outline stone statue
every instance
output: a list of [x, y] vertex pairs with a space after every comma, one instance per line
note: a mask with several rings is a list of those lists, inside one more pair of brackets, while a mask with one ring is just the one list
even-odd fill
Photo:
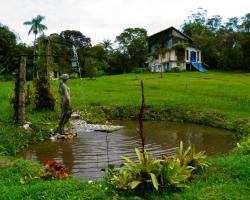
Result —
[[69, 89], [66, 84], [66, 82], [69, 78], [69, 75], [67, 74], [62, 74], [60, 77], [59, 93], [61, 98], [61, 114], [58, 129], [57, 127], [57, 132], [60, 134], [64, 134], [64, 126], [68, 121], [70, 118], [73, 111], [70, 103], [70, 93]]

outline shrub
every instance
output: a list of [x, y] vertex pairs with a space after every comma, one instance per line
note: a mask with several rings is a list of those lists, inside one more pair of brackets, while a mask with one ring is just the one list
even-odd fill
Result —
[[178, 67], [174, 67], [170, 69], [170, 72], [180, 72], [180, 68]]
[[50, 85], [48, 81], [45, 77], [41, 77], [41, 78], [37, 80], [36, 84], [35, 101], [36, 109], [39, 110], [49, 110], [54, 111], [55, 109], [55, 99], [51, 91], [50, 90]]
[[247, 138], [240, 143], [237, 143], [238, 150], [243, 153], [248, 154], [250, 153], [250, 137]]
[[208, 167], [208, 163], [206, 161], [206, 157], [204, 152], [200, 152], [196, 153], [195, 148], [192, 146], [188, 146], [187, 149], [184, 149], [182, 140], [180, 143], [180, 147], [177, 148], [176, 155], [176, 159], [177, 157], [180, 161], [181, 165], [185, 165], [193, 167], [193, 173], [200, 172], [204, 172], [207, 167]]
[[134, 190], [141, 191], [146, 189], [149, 190], [171, 190], [175, 189], [188, 188], [188, 181], [197, 173], [204, 172], [204, 171], [208, 165], [205, 159], [206, 157], [203, 152], [196, 153], [194, 148], [190, 146], [186, 149], [183, 148], [183, 142], [180, 142], [180, 146], [177, 150], [176, 154], [172, 159], [163, 155], [161, 160], [157, 158], [153, 159], [152, 156], [145, 151], [145, 159], [143, 154], [136, 148], [135, 150], [138, 160], [134, 161], [129, 158], [124, 156], [122, 157], [125, 161], [121, 167], [117, 168], [110, 168], [105, 172], [107, 172], [106, 179], [112, 185], [119, 190]]
[[148, 69], [146, 68], [135, 68], [130, 72], [135, 73], [143, 73], [148, 72]]
[[68, 176], [69, 175], [65, 172], [65, 168], [64, 165], [61, 164], [54, 161], [47, 161], [44, 168], [40, 173], [40, 178], [47, 179], [62, 179]]
[[126, 189], [124, 190], [137, 188], [140, 189], [151, 189], [153, 188], [157, 190], [159, 185], [157, 178], [160, 174], [162, 166], [160, 162], [162, 161], [160, 160], [154, 160], [146, 151], [145, 153], [146, 157], [146, 161], [144, 160], [143, 155], [136, 147], [135, 151], [139, 162], [138, 163], [133, 161], [128, 157], [123, 156], [122, 158], [126, 161], [122, 167], [118, 168], [114, 168], [113, 172], [113, 176], [111, 176], [110, 183], [119, 189]]
[[161, 186], [166, 189], [171, 188], [187, 188], [188, 186], [187, 182], [190, 177], [193, 170], [193, 167], [189, 166], [185, 164], [181, 164], [181, 162], [178, 158], [174, 158], [174, 159], [163, 162], [162, 163], [162, 170], [160, 174], [160, 176]]

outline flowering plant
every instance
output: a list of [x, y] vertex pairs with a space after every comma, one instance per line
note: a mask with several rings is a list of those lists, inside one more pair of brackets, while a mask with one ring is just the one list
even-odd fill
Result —
[[47, 179], [62, 179], [68, 176], [68, 175], [65, 171], [65, 166], [63, 164], [57, 163], [58, 162], [52, 160], [52, 162], [50, 159], [48, 162], [47, 160], [43, 169], [40, 173], [40, 178]]

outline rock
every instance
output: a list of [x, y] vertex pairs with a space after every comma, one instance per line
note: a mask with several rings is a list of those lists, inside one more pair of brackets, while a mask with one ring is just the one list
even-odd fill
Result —
[[29, 127], [30, 129], [29, 124], [24, 124], [23, 127], [25, 130], [29, 129]]
[[67, 136], [65, 135], [61, 135], [57, 136], [57, 139], [67, 139]]
[[84, 128], [88, 125], [86, 121], [82, 120], [73, 120], [72, 122], [71, 120], [71, 125], [75, 128]]
[[55, 136], [51, 136], [50, 139], [50, 140], [55, 141], [57, 138]]
[[78, 130], [80, 129], [81, 131], [88, 132], [98, 131], [105, 132], [113, 132], [118, 130], [124, 128], [123, 126], [117, 126], [106, 124], [105, 125], [101, 124], [87, 124], [87, 122], [83, 120], [73, 120], [72, 119], [71, 124], [73, 130]]
[[31, 128], [32, 124], [31, 122], [27, 121], [26, 121], [23, 126], [24, 129], [27, 130]]
[[80, 119], [80, 115], [76, 112], [73, 112], [71, 115], [71, 119], [75, 119], [73, 120], [77, 119]]

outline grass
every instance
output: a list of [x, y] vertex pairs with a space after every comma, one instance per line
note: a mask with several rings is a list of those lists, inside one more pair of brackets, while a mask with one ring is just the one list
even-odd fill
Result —
[[249, 188], [250, 184], [250, 155], [246, 155], [237, 153], [232, 153], [225, 157], [209, 158], [210, 166], [205, 176], [201, 175], [191, 183], [189, 188], [181, 192], [157, 193], [145, 191], [145, 197], [139, 197], [133, 194], [127, 195], [123, 193], [119, 193], [107, 187], [107, 185], [102, 181], [90, 184], [86, 181], [75, 178], [70, 178], [58, 181], [54, 180], [48, 181], [44, 181], [39, 179], [35, 179], [26, 184], [21, 184], [20, 179], [26, 176], [31, 177], [38, 176], [41, 166], [34, 162], [5, 157], [0, 157], [0, 199], [4, 200], [11, 199], [16, 199], [22, 197], [22, 199], [94, 199], [138, 199], [156, 199], [174, 200], [183, 199], [187, 200], [200, 199], [208, 200], [217, 199], [228, 199], [247, 200], [250, 196], [250, 192]]
[[[176, 120], [204, 124], [233, 130], [243, 135], [248, 135], [250, 131], [250, 73], [216, 72], [212, 71], [204, 74], [196, 72], [170, 73], [164, 74], [162, 79], [159, 74], [128, 74], [99, 77], [93, 80], [89, 79], [72, 79], [67, 82], [71, 90], [72, 104], [75, 110], [81, 111], [85, 120], [93, 122], [100, 122], [107, 118], [122, 118], [133, 119], [137, 118], [140, 101], [140, 80], [144, 80], [146, 107], [145, 118], [151, 120]], [[141, 199], [132, 195], [126, 196], [119, 194], [112, 190], [105, 190], [97, 184], [89, 184], [85, 181], [74, 178], [61, 181], [48, 181], [36, 180], [24, 185], [20, 183], [20, 178], [29, 175], [35, 176], [41, 167], [31, 161], [18, 160], [13, 157], [1, 156], [0, 161], [0, 199], [17, 199], [21, 196], [25, 199], [111, 199]], [[150, 199], [249, 199], [250, 195], [249, 189], [250, 183], [249, 155], [232, 153], [226, 157], [209, 158], [211, 165], [207, 173], [207, 178], [201, 177], [191, 183], [190, 188], [182, 192], [167, 193], [163, 194], [147, 193], [145, 198]], [[13, 92], [14, 82], [0, 82], [0, 155], [14, 155], [22, 149], [35, 142], [44, 140], [50, 133], [50, 129], [55, 127], [57, 122], [59, 113], [58, 104], [55, 112], [35, 112], [33, 104], [27, 108], [27, 120], [33, 123], [32, 130], [25, 130], [13, 124], [12, 119], [13, 114], [12, 107], [9, 102]], [[58, 101], [58, 81], [52, 81], [52, 89]], [[99, 183], [105, 187], [104, 181]]]
[[199, 111], [219, 113], [233, 119], [238, 118], [249, 118], [250, 106], [250, 74], [242, 73], [229, 73], [211, 72], [207, 73], [189, 72], [184, 73], [170, 73], [164, 74], [163, 78], [159, 78], [160, 74], [128, 74], [112, 76], [106, 76], [91, 80], [85, 79], [81, 81], [75, 79], [69, 81], [69, 87], [71, 88], [72, 100], [73, 104], [77, 109], [81, 109], [83, 105], [119, 106], [130, 106], [139, 105], [140, 99], [140, 80], [144, 80], [146, 105], [151, 106], [164, 106], [182, 109], [193, 109]]

